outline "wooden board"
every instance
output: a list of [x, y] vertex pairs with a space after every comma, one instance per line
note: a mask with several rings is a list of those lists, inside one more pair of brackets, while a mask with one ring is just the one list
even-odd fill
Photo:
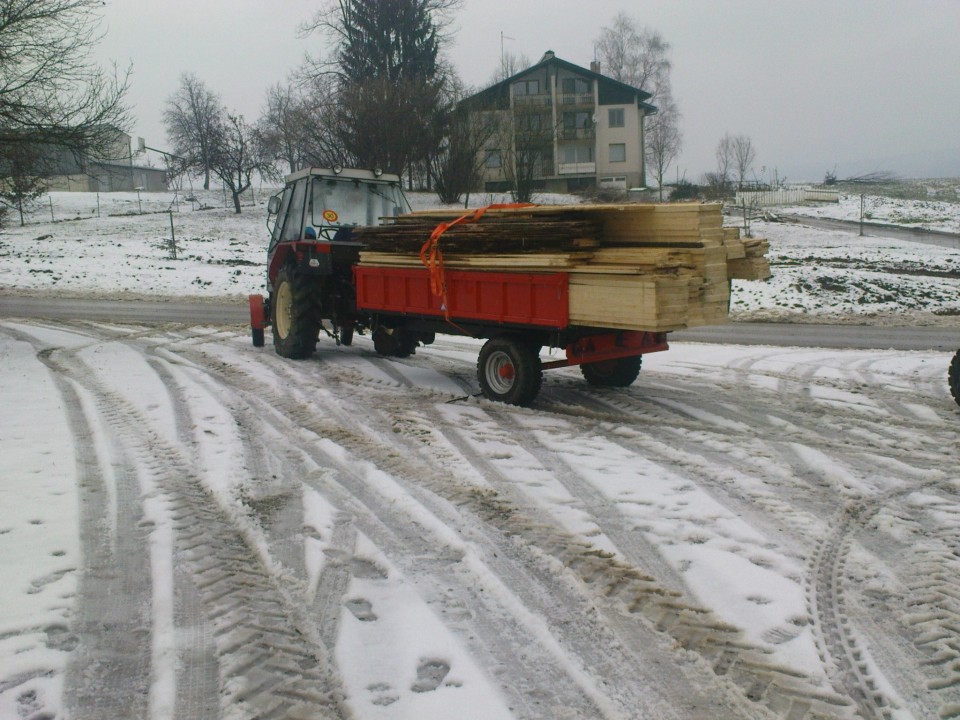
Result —
[[[550, 206], [489, 210], [477, 222], [453, 226], [439, 241], [446, 269], [533, 272], [569, 271], [570, 320], [571, 324], [636, 330], [665, 331], [727, 322], [730, 302], [730, 279], [761, 279], [769, 277], [768, 242], [761, 238], [740, 238], [740, 228], [724, 226], [720, 204], [656, 204]], [[382, 265], [388, 267], [420, 267], [419, 250], [437, 224], [461, 217], [457, 210], [420, 211], [393, 219], [385, 228], [357, 234], [366, 247], [360, 258], [361, 265]]]

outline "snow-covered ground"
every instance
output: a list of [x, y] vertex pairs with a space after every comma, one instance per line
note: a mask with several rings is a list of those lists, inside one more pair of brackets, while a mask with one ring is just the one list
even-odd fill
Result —
[[[960, 196], [950, 200], [931, 199], [927, 200], [903, 199], [864, 193], [862, 208], [864, 222], [896, 225], [955, 233], [960, 233]], [[785, 208], [776, 208], [776, 212], [859, 222], [861, 218], [861, 196], [857, 194], [841, 194], [839, 203], [812, 204]]]
[[[240, 216], [225, 208], [219, 192], [194, 193], [203, 202], [173, 202], [174, 194], [124, 193], [101, 194], [98, 209], [96, 197], [80, 193], [53, 193], [48, 202], [38, 202], [25, 228], [12, 223], [0, 233], [0, 291], [112, 297], [163, 296], [221, 301], [241, 299], [251, 292], [263, 292], [266, 237], [264, 204], [271, 191], [261, 188]], [[960, 324], [960, 250], [876, 237], [861, 238], [850, 233], [754, 221], [752, 234], [770, 239], [774, 278], [764, 282], [735, 282], [731, 308], [734, 318], [841, 321], [871, 319], [900, 324]], [[413, 193], [410, 198], [415, 209], [436, 207], [436, 196]], [[480, 195], [472, 197], [472, 207], [503, 201], [502, 197]], [[571, 202], [575, 198], [555, 195], [536, 198], [544, 203]], [[49, 222], [51, 202], [56, 222]]]
[[[945, 386], [946, 354], [675, 344], [669, 352], [646, 356], [640, 380], [625, 391], [590, 389], [575, 368], [549, 372], [540, 399], [531, 410], [502, 406], [476, 398], [476, 341], [444, 337], [405, 361], [379, 358], [365, 336], [346, 348], [322, 340], [315, 359], [297, 364], [251, 346], [243, 328], [134, 326], [6, 319], [0, 321], [0, 609], [0, 718], [464, 718], [576, 718], [955, 717], [960, 707], [960, 603], [957, 409]], [[193, 210], [188, 203], [173, 214], [178, 257], [172, 258], [168, 197], [102, 196], [99, 219], [89, 196], [53, 197], [59, 221], [16, 226], [0, 231], [0, 292], [122, 297], [194, 297], [227, 302], [263, 288], [263, 208]], [[764, 283], [737, 283], [732, 307], [741, 318], [950, 323], [960, 315], [960, 251], [787, 225], [754, 223], [755, 234], [769, 237], [775, 277]], [[155, 210], [158, 214], [113, 214], [105, 208]]]

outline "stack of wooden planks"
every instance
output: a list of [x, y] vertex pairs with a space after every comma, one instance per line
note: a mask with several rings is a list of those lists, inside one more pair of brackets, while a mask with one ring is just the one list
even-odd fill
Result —
[[[720, 204], [621, 205], [539, 206], [488, 210], [478, 221], [451, 226], [439, 240], [445, 268], [527, 272], [569, 272], [569, 306], [570, 324], [636, 330], [667, 331], [726, 322], [728, 312], [731, 279], [764, 279], [771, 274], [766, 259], [767, 241], [751, 238], [741, 239], [737, 228], [724, 228]], [[361, 265], [422, 268], [419, 251], [437, 225], [460, 217], [455, 211], [424, 211], [401, 216], [382, 226], [355, 230], [354, 239], [362, 243]]]

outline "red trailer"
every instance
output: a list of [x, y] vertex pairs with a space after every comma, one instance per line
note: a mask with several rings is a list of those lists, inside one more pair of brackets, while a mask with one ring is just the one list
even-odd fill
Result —
[[[479, 354], [477, 373], [481, 391], [488, 398], [518, 405], [530, 405], [539, 392], [544, 369], [580, 365], [585, 379], [595, 386], [628, 387], [639, 374], [643, 354], [668, 349], [666, 334], [570, 325], [567, 273], [528, 273], [446, 270], [437, 261], [420, 268], [366, 266], [359, 263], [360, 244], [351, 240], [354, 228], [375, 223], [379, 218], [409, 211], [398, 177], [364, 171], [308, 169], [290, 176], [282, 194], [270, 199], [269, 214], [275, 216], [268, 255], [268, 296], [250, 295], [251, 323], [254, 345], [263, 346], [265, 327], [272, 324], [275, 348], [283, 357], [304, 358], [313, 354], [322, 328], [340, 344], [350, 345], [355, 332], [370, 331], [376, 351], [385, 356], [407, 357], [419, 346], [432, 343], [437, 333], [487, 339]], [[539, 353], [542, 347], [563, 348], [565, 359], [542, 363]]]

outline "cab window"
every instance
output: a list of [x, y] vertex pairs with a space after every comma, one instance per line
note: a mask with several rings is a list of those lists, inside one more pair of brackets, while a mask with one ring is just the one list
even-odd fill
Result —
[[307, 181], [304, 179], [297, 182], [294, 186], [286, 212], [281, 207], [281, 217], [283, 221], [283, 225], [280, 236], [282, 241], [292, 241], [301, 239], [303, 235], [303, 219], [304, 203], [306, 196]]

